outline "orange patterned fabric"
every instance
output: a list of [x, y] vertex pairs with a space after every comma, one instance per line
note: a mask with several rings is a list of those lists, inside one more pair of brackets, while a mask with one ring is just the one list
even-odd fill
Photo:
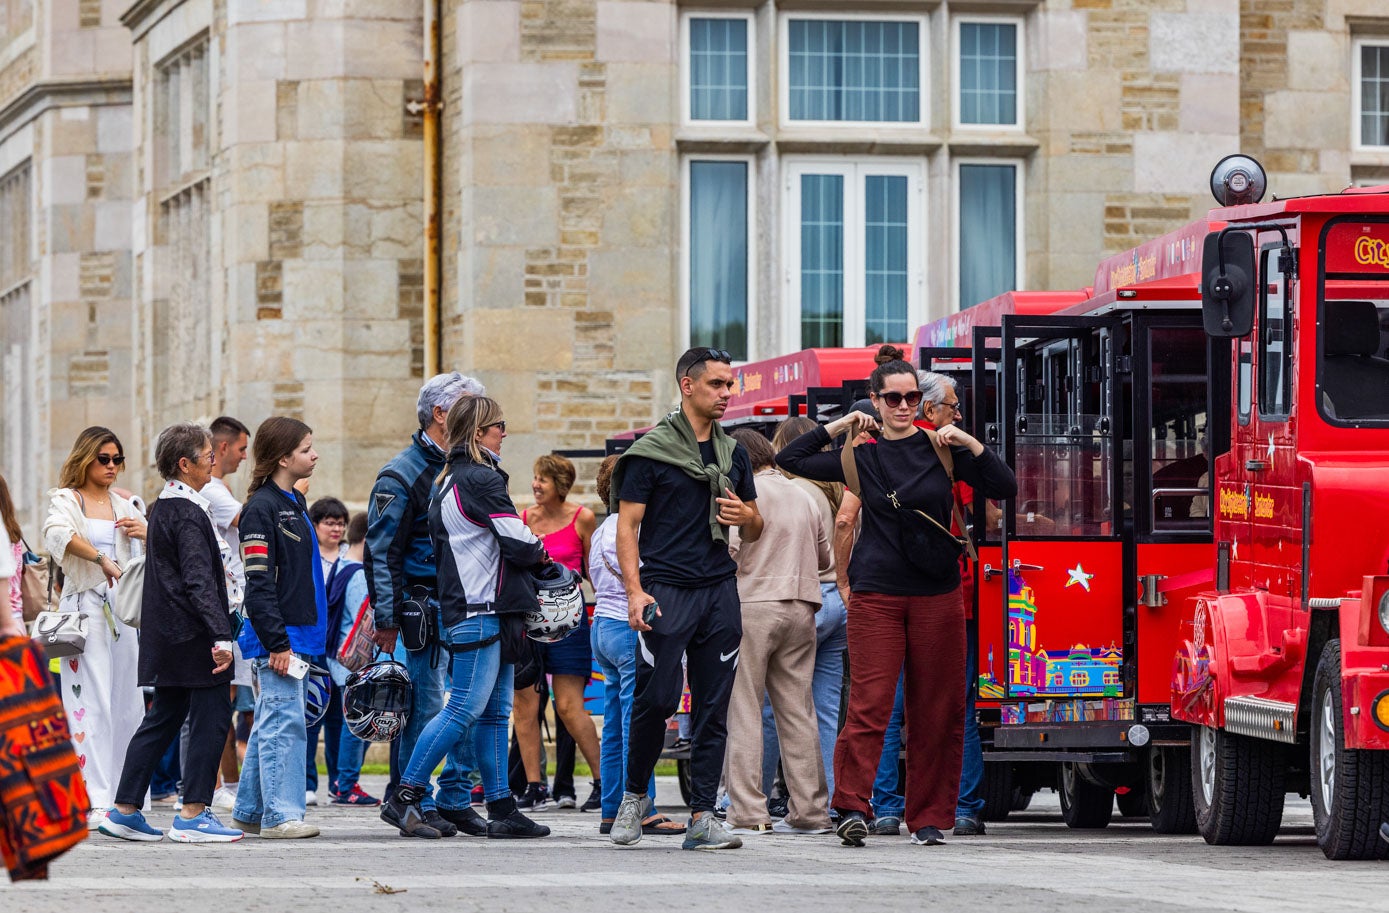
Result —
[[17, 637], [0, 641], [0, 854], [12, 880], [46, 879], [48, 863], [87, 836], [86, 819], [91, 807], [71, 740], [67, 720], [52, 677], [36, 646], [26, 637]]

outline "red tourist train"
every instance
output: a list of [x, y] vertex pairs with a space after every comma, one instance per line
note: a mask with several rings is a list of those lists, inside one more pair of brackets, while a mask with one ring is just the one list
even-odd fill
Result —
[[[1078, 292], [1010, 293], [918, 329], [913, 352], [923, 366], [956, 374], [970, 432], [1002, 453], [1019, 475], [1019, 494], [1008, 503], [974, 505], [980, 720], [985, 739], [987, 817], [1003, 817], [1038, 786], [1055, 785], [1070, 827], [1104, 827], [1115, 811], [1147, 817], [1158, 832], [1199, 832], [1212, 844], [1268, 844], [1277, 834], [1287, 791], [1311, 796], [1317, 841], [1329, 859], [1384, 858], [1389, 848], [1375, 833], [1389, 815], [1389, 242], [1389, 186], [1259, 204], [1265, 177], [1255, 161], [1231, 156], [1211, 176], [1219, 207], [1201, 220], [1099, 263], [1092, 287]], [[836, 371], [812, 375], [810, 365], [830, 364], [835, 350], [813, 350], [740, 368], [750, 387], [737, 401], [739, 420], [772, 422], [789, 413], [831, 419], [861, 394], [874, 350], [844, 350]], [[777, 371], [799, 363], [803, 381]]]

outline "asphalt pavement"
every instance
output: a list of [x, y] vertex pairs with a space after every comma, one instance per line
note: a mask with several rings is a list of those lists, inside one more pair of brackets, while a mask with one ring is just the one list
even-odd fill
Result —
[[[988, 826], [987, 837], [952, 838], [942, 847], [912, 846], [908, 837], [871, 837], [865, 849], [842, 848], [834, 837], [758, 836], [737, 851], [685, 852], [678, 837], [647, 837], [634, 848], [618, 848], [597, 833], [599, 814], [550, 809], [534, 815], [554, 831], [546, 840], [501, 841], [459, 837], [433, 842], [402, 838], [378, 819], [377, 810], [328, 806], [310, 809], [308, 819], [323, 829], [322, 837], [297, 841], [263, 841], [253, 836], [230, 845], [135, 844], [95, 834], [52, 867], [50, 882], [0, 886], [0, 912], [11, 913], [242, 911], [249, 913], [298, 913], [376, 911], [472, 913], [647, 913], [696, 907], [719, 911], [871, 913], [896, 910], [965, 911], [1217, 911], [1350, 913], [1389, 910], [1389, 866], [1382, 863], [1331, 863], [1316, 849], [1308, 803], [1290, 796], [1282, 834], [1271, 848], [1214, 848], [1198, 837], [1157, 836], [1142, 819], [1120, 819], [1104, 831], [1071, 831], [1062, 823], [1055, 794], [1039, 793], [1028, 810]], [[675, 781], [661, 782], [662, 811], [680, 813]], [[174, 813], [161, 805], [150, 818], [159, 827]], [[385, 778], [365, 778], [364, 787], [379, 795]]]

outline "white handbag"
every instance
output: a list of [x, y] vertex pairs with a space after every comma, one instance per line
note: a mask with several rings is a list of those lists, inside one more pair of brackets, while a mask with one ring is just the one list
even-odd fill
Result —
[[60, 658], [78, 655], [84, 653], [88, 630], [88, 614], [76, 611], [43, 611], [36, 617], [33, 626], [33, 639], [41, 645], [49, 658]]
[[142, 554], [131, 559], [124, 568], [119, 581], [114, 590], [114, 598], [110, 600], [111, 611], [118, 620], [131, 627], [139, 628], [141, 623], [144, 572], [146, 557]]

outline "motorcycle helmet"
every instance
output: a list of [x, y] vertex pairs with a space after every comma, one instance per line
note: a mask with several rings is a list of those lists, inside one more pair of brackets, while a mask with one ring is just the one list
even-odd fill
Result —
[[330, 671], [317, 665], [311, 665], [305, 677], [305, 718], [306, 728], [311, 728], [322, 720], [326, 714], [331, 700], [332, 682]]
[[537, 608], [525, 614], [525, 623], [528, 636], [538, 642], [553, 643], [562, 639], [580, 626], [584, 611], [583, 599], [578, 575], [568, 568], [556, 562], [552, 562], [531, 575], [537, 589], [538, 603]]
[[343, 707], [344, 721], [350, 731], [360, 739], [376, 742], [390, 742], [402, 734], [408, 722], [411, 699], [411, 679], [404, 664], [390, 660], [368, 664], [349, 676], [343, 689]]

